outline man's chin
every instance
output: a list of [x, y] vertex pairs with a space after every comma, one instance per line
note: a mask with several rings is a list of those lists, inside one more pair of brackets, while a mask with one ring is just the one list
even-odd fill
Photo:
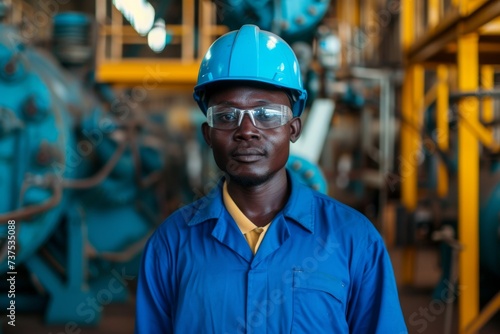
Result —
[[229, 174], [231, 181], [243, 187], [255, 187], [263, 184], [270, 179], [271, 175], [268, 174], [264, 175], [235, 175]]

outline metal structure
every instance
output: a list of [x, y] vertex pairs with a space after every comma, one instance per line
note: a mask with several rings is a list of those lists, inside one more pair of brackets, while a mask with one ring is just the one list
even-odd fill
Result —
[[[169, 46], [159, 56], [150, 54], [131, 58], [126, 56], [126, 48], [132, 45], [147, 48], [147, 38], [139, 35], [126, 21], [118, 10], [112, 5], [110, 0], [102, 1], [96, 1], [96, 19], [100, 27], [97, 46], [97, 63], [96, 80], [110, 84], [126, 86], [142, 85], [155, 89], [168, 88], [172, 90], [190, 90], [196, 82], [199, 65], [199, 60], [215, 38], [228, 31], [226, 26], [217, 25], [216, 18], [216, 5], [209, 1], [199, 1], [199, 7], [198, 16], [195, 16], [195, 0], [182, 0], [180, 7], [180, 17], [174, 25], [166, 21], [166, 28], [172, 35], [171, 45], [180, 48], [180, 53], [169, 54]], [[173, 1], [165, 0], [161, 2], [163, 8], [169, 8]], [[197, 31], [194, 26], [198, 26]]]
[[290, 43], [301, 41], [310, 43], [316, 34], [317, 27], [323, 19], [330, 5], [330, 0], [316, 1], [271, 0], [255, 1], [225, 0], [217, 0], [216, 2], [220, 15], [221, 21], [228, 26], [230, 30], [235, 30], [244, 24], [254, 24], [265, 30], [271, 31], [280, 36]]
[[[235, 29], [246, 23], [258, 23], [262, 29], [272, 31], [284, 37], [289, 43], [305, 39], [310, 43], [314, 36], [316, 27], [324, 17], [329, 6], [329, 1], [308, 1], [304, 2], [288, 1], [234, 1], [184, 0], [175, 2], [171, 0], [160, 1], [161, 15], [175, 3], [180, 10], [178, 17], [166, 22], [166, 29], [172, 36], [171, 44], [159, 55], [143, 55], [132, 58], [126, 57], [126, 49], [132, 45], [147, 46], [147, 39], [139, 35], [123, 17], [121, 13], [112, 5], [110, 0], [95, 2], [96, 18], [101, 27], [98, 40], [97, 80], [111, 84], [126, 85], [147, 84], [156, 88], [183, 89], [191, 89], [196, 81], [199, 61], [212, 42], [230, 29]], [[180, 49], [180, 52], [171, 51], [174, 47]], [[281, 7], [284, 10], [274, 10]]]
[[[437, 121], [436, 138], [439, 151], [448, 152], [450, 143], [449, 116], [450, 94], [453, 89], [463, 94], [458, 103], [457, 133], [458, 137], [458, 231], [459, 243], [463, 248], [459, 255], [458, 279], [461, 285], [467, 288], [460, 291], [459, 310], [459, 333], [475, 333], [500, 306], [500, 292], [480, 313], [479, 300], [479, 275], [480, 187], [480, 146], [491, 152], [499, 152], [500, 144], [496, 139], [490, 123], [494, 118], [492, 98], [478, 99], [477, 91], [493, 89], [494, 66], [499, 64], [500, 50], [497, 45], [500, 38], [500, 5], [499, 1], [478, 0], [452, 1], [448, 8], [443, 8], [442, 1], [427, 1], [427, 13], [423, 9], [423, 4], [410, 0], [402, 3], [402, 40], [405, 57], [405, 74], [403, 90], [402, 156], [405, 174], [401, 176], [403, 205], [410, 211], [415, 210], [419, 199], [418, 172], [418, 161], [423, 145], [421, 135], [424, 114], [428, 106], [427, 101], [435, 100]], [[438, 182], [436, 192], [441, 197], [447, 196], [449, 189], [449, 172], [442, 160], [438, 167]], [[406, 282], [411, 282], [413, 250], [408, 249], [405, 261], [408, 265], [404, 278]], [[438, 83], [430, 89], [425, 87], [426, 71], [434, 71]], [[451, 76], [456, 75], [458, 85], [453, 86]]]
[[[392, 32], [400, 30], [394, 26], [399, 14], [399, 8], [393, 8], [390, 1], [364, 1], [361, 6], [361, 1], [332, 1], [333, 15], [326, 16], [318, 28], [317, 39], [315, 47], [318, 54], [319, 76], [322, 80], [322, 93], [328, 98], [336, 101], [336, 115], [331, 125], [327, 147], [325, 147], [322, 164], [330, 180], [331, 194], [335, 197], [366, 213], [365, 209], [370, 211], [370, 217], [391, 247], [394, 234], [391, 230], [391, 224], [387, 223], [389, 211], [385, 209], [389, 201], [389, 197], [395, 190], [394, 180], [390, 177], [394, 174], [395, 142], [399, 124], [396, 118], [396, 93], [402, 77], [396, 60], [384, 58], [381, 51], [385, 49], [398, 50], [398, 40], [393, 38]], [[372, 208], [379, 208], [378, 212]]]

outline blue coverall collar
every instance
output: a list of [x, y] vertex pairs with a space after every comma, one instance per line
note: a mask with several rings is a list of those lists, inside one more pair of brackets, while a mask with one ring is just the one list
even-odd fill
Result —
[[[314, 209], [312, 204], [313, 190], [303, 184], [291, 173], [287, 171], [288, 179], [291, 185], [291, 191], [289, 199], [282, 212], [283, 216], [291, 219], [312, 233], [314, 233]], [[203, 198], [198, 201], [194, 207], [199, 209], [187, 223], [190, 226], [196, 225], [212, 219], [219, 219], [223, 214], [224, 206], [222, 194], [222, 187], [224, 178], [222, 177], [214, 188]]]

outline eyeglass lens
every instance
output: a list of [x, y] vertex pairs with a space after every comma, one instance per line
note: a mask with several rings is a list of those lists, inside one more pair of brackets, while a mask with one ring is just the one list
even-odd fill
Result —
[[207, 116], [210, 126], [220, 129], [234, 129], [240, 126], [246, 113], [254, 126], [261, 129], [267, 129], [279, 127], [287, 123], [292, 117], [290, 109], [285, 106], [278, 105], [278, 106], [256, 108], [256, 109], [243, 110], [235, 108], [221, 107], [215, 106], [210, 108], [207, 112]]

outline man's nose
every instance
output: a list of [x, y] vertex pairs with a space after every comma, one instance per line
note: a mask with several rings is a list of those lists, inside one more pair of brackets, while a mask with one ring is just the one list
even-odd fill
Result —
[[236, 130], [234, 134], [235, 138], [238, 140], [247, 140], [256, 139], [260, 138], [260, 132], [257, 127], [253, 124], [252, 120], [251, 115], [244, 115], [241, 118], [240, 124]]

